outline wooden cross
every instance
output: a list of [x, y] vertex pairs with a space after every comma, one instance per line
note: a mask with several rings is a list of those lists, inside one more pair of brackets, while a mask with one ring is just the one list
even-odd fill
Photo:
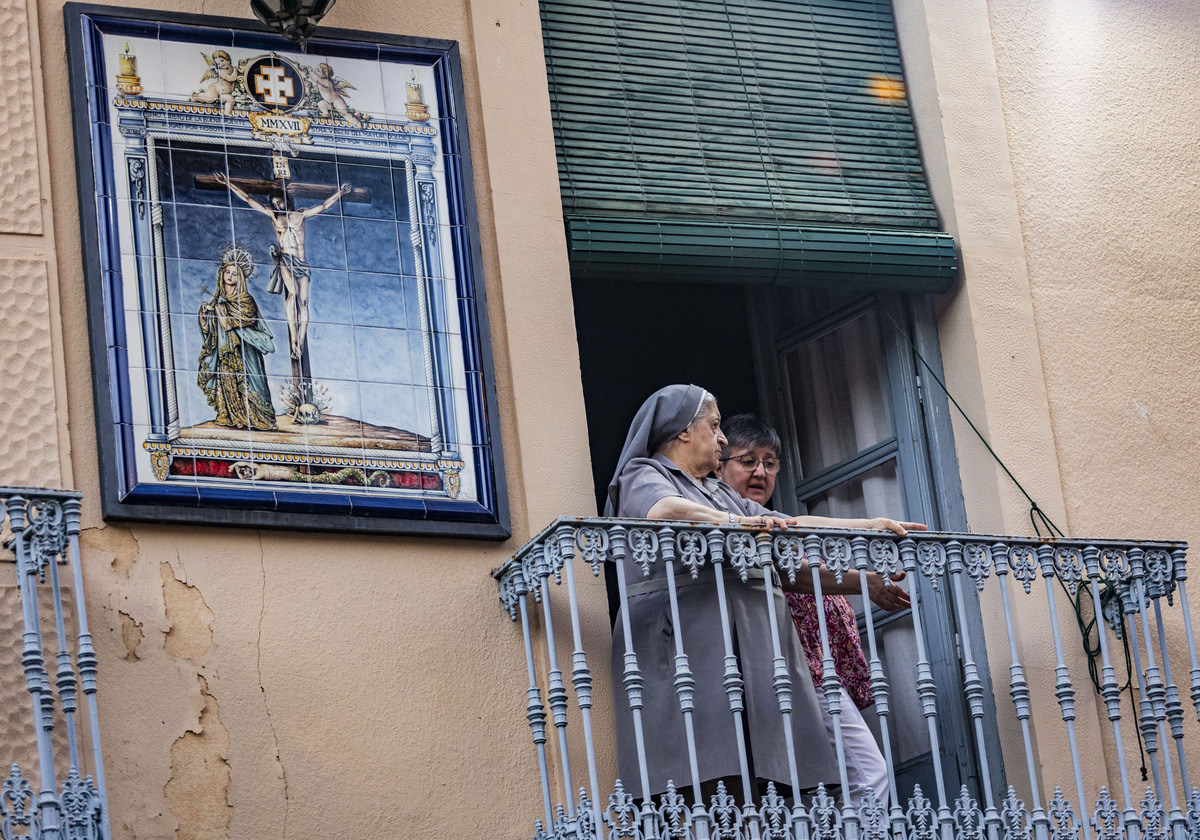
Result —
[[[280, 178], [271, 180], [235, 177], [231, 177], [227, 180], [247, 192], [272, 198], [304, 198], [324, 200], [338, 190], [338, 185], [319, 184], [298, 182]], [[195, 188], [214, 191], [225, 191], [227, 187], [210, 174], [196, 174], [193, 179]], [[363, 188], [355, 188], [342, 197], [342, 201], [357, 203], [370, 203], [372, 199], [370, 190]]]

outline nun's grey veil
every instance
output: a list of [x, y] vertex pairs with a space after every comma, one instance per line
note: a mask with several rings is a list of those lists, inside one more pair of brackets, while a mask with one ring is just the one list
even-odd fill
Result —
[[626, 465], [635, 458], [649, 457], [664, 444], [685, 430], [697, 415], [708, 392], [699, 386], [678, 384], [664, 387], [650, 396], [642, 405], [634, 418], [608, 488], [604, 516], [614, 516], [619, 508], [619, 478]]

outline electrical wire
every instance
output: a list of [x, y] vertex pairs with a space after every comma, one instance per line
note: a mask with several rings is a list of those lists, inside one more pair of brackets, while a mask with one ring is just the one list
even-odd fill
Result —
[[[1065, 534], [1050, 518], [1007, 466], [909, 337], [908, 332], [885, 307], [879, 309], [888, 317], [915, 357], [946, 396], [995, 461], [1030, 504], [1030, 521], [1036, 535], [1041, 539], [1043, 526], [1051, 537], [1066, 538]], [[1099, 663], [1103, 653], [1098, 634], [1103, 631], [1100, 622], [1106, 608], [1115, 601], [1120, 616], [1121, 602], [1119, 590], [1111, 580], [1104, 578], [1099, 579], [1100, 613], [1096, 613], [1094, 604], [1091, 619], [1084, 619], [1084, 596], [1081, 586], [1073, 595], [1060, 578], [1056, 576], [1057, 582], [1073, 608], [1083, 647], [1088, 663], [1089, 676], [1097, 694], [1103, 694]], [[1131, 707], [1136, 710], [1137, 706], [1133, 688], [1133, 670], [1128, 632], [1119, 632], [1126, 666], [1126, 680], [1119, 688], [1120, 692], [1128, 691]], [[1135, 723], [1133, 728], [1137, 737], [1141, 759], [1141, 781], [1147, 781], [1146, 753], [1140, 729]]]

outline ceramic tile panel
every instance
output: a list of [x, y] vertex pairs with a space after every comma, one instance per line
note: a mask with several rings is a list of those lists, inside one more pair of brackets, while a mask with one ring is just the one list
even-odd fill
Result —
[[[126, 473], [105, 479], [125, 483], [117, 492], [164, 487], [156, 514], [167, 519], [178, 488], [195, 486], [197, 505], [221, 508], [294, 513], [310, 498], [313, 512], [343, 518], [351, 509], [349, 495], [378, 497], [379, 505], [362, 505], [375, 527], [390, 498], [397, 520], [425, 515], [420, 499], [438, 499], [453, 509], [475, 513], [487, 502], [481, 534], [503, 535], [504, 511], [479, 486], [494, 483], [493, 458], [479, 458], [477, 447], [489, 445], [487, 383], [465, 378], [465, 358], [476, 359], [487, 333], [474, 298], [481, 281], [462, 228], [476, 220], [459, 217], [469, 185], [461, 182], [466, 127], [450, 120], [434, 91], [455, 88], [447, 74], [458, 72], [448, 42], [442, 53], [407, 49], [401, 38], [385, 44], [319, 38], [304, 54], [272, 34], [193, 25], [187, 16], [163, 14], [161, 21], [137, 21], [132, 11], [78, 12], [83, 40], [104, 57], [72, 83], [85, 86], [92, 100], [78, 127], [111, 154], [93, 185], [99, 248], [91, 255], [93, 292], [113, 302], [118, 322], [91, 325], [105, 340], [108, 384], [119, 432], [104, 440]], [[414, 530], [398, 520], [383, 529]], [[105, 510], [125, 510], [108, 497]]]

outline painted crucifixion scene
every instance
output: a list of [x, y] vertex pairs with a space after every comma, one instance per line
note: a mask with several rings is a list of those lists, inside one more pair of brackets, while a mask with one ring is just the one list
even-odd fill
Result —
[[[171, 330], [177, 367], [195, 358], [196, 380], [177, 377], [176, 390], [189, 392], [179, 408], [179, 441], [243, 441], [324, 452], [432, 453], [435, 416], [431, 417], [422, 308], [421, 279], [410, 234], [406, 169], [314, 157], [291, 160], [277, 156], [226, 156], [223, 167], [207, 167], [219, 154], [178, 143], [159, 153], [160, 165], [171, 164], [174, 199], [168, 212], [177, 236], [174, 245], [164, 242], [168, 272], [182, 315], [193, 301], [197, 307], [195, 329]], [[250, 457], [206, 459], [198, 456], [173, 461], [174, 473], [282, 481], [360, 483], [382, 486], [416, 480], [417, 474], [402, 470], [368, 469], [359, 464], [315, 466]]]
[[291, 57], [249, 48], [147, 49], [147, 42], [132, 38], [112, 47], [117, 69], [113, 106], [124, 153], [127, 211], [121, 223], [126, 330], [138, 336], [130, 366], [131, 393], [145, 392], [144, 412], [134, 398], [142, 449], [155, 481], [307, 488], [337, 487], [457, 498], [470, 491], [471, 425], [467, 394], [473, 372], [464, 356], [455, 232], [447, 214], [448, 197], [438, 115], [427, 100], [428, 69], [359, 61]]

